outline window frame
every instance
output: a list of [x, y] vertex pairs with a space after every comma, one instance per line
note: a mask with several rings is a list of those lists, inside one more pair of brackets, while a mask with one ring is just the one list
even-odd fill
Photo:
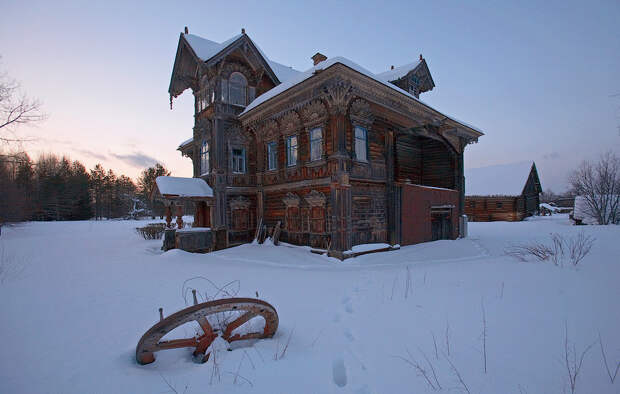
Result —
[[[321, 126], [317, 126], [310, 129], [308, 133], [309, 133], [309, 140], [310, 156], [309, 158], [311, 162], [318, 161], [323, 159], [323, 129]], [[315, 155], [314, 147], [314, 143], [318, 143], [317, 145], [319, 151], [317, 156], [313, 158]], [[317, 131], [317, 129], [320, 133], [320, 138], [313, 138], [313, 132]]]
[[[278, 169], [278, 156], [277, 141], [271, 141], [267, 143], [267, 170], [270, 171], [274, 171]], [[272, 161], [272, 153], [273, 155], [273, 164]]]
[[[234, 72], [230, 74], [228, 81], [228, 102], [233, 105], [247, 106], [248, 86], [248, 82], [246, 77], [240, 72]], [[234, 97], [232, 96], [237, 93], [237, 89], [240, 96], [238, 97]], [[238, 102], [235, 101], [238, 98]]]
[[[209, 142], [205, 139], [203, 139], [200, 148], [200, 171], [199, 171], [201, 176], [210, 174], [210, 149]], [[204, 170], [206, 163], [206, 171]]]
[[[298, 137], [295, 133], [286, 137], [286, 161], [287, 167], [293, 167], [297, 165], [299, 160], [299, 142]], [[294, 162], [291, 162], [291, 154], [294, 149]], [[291, 141], [294, 137], [295, 141], [295, 145], [293, 147]]]
[[[246, 150], [244, 147], [233, 147], [231, 150], [231, 170], [233, 174], [245, 174], [247, 169]], [[240, 159], [241, 157], [242, 169], [237, 171], [236, 166], [237, 162], [236, 160], [239, 156], [235, 155], [235, 151], [239, 151], [241, 152]]]
[[[354, 144], [353, 144], [355, 159], [356, 161], [364, 163], [369, 163], [369, 153], [368, 128], [358, 125], [354, 125], [353, 140]], [[357, 144], [357, 140], [364, 141], [365, 147], [364, 153], [365, 157], [364, 159], [360, 158], [358, 154]], [[358, 129], [364, 132], [364, 138], [357, 138], [357, 131]]]

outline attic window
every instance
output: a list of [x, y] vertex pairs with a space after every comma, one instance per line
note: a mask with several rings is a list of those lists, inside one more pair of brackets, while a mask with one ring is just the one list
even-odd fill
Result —
[[229, 82], [229, 95], [230, 103], [245, 106], [246, 104], [246, 99], [247, 81], [245, 77], [240, 73], [236, 72], [231, 75]]

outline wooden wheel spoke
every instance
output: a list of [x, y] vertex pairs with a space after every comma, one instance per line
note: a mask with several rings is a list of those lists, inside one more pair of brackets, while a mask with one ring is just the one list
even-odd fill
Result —
[[176, 339], [166, 341], [162, 341], [157, 344], [159, 349], [169, 349], [189, 347], [195, 347], [198, 343], [197, 339], [193, 336], [192, 338]]
[[240, 316], [236, 319], [227, 325], [225, 330], [222, 336], [227, 342], [233, 331], [237, 328], [241, 326], [253, 318], [258, 315], [255, 312], [249, 311]]
[[228, 339], [227, 340], [228, 343], [235, 341], [251, 339], [255, 339], [264, 338], [264, 336], [263, 332], [256, 332], [252, 333], [248, 333], [243, 335], [237, 334], [236, 334]]

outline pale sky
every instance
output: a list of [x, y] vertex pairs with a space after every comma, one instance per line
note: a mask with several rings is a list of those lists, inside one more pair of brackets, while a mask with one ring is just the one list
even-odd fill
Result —
[[41, 152], [65, 153], [91, 168], [97, 163], [132, 177], [156, 160], [164, 163], [176, 176], [191, 176], [191, 161], [176, 150], [179, 143], [192, 136], [193, 100], [189, 90], [176, 100], [171, 112], [167, 90], [180, 31], [187, 25], [191, 33], [219, 42], [239, 33], [242, 27], [270, 58], [303, 71], [313, 65], [310, 56], [319, 51], [329, 57], [343, 56], [376, 73], [416, 60], [423, 53], [437, 87], [419, 98], [446, 114], [481, 128], [487, 134], [466, 149], [465, 160], [467, 168], [523, 161], [536, 161], [543, 187], [563, 192], [568, 172], [584, 159], [593, 159], [606, 150], [620, 151], [620, 2], [616, 0], [597, 2], [507, 2], [441, 1], [272, 2], [268, 1], [130, 2], [3, 1], [1, 7], [0, 40], [1, 69], [20, 82], [29, 95], [40, 98], [50, 118], [35, 128], [22, 128], [19, 133], [35, 139], [24, 147], [35, 157]]

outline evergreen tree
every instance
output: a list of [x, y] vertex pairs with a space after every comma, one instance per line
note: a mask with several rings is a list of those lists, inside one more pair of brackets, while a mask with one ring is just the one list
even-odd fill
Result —
[[152, 204], [150, 197], [155, 185], [156, 178], [159, 176], [169, 176], [171, 173], [161, 164], [158, 163], [154, 166], [143, 170], [138, 180], [138, 186], [141, 198], [145, 205], [151, 212], [153, 216], [163, 216], [163, 205], [160, 203]]

